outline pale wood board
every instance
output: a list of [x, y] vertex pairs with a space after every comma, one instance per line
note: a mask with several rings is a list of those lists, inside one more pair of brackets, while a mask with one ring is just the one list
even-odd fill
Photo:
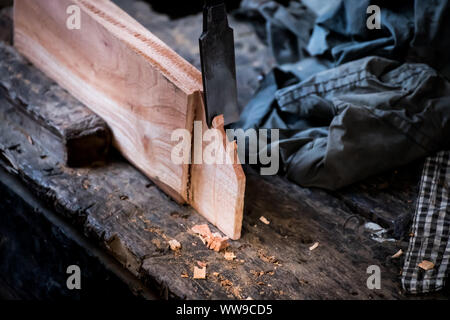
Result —
[[[206, 164], [203, 160], [203, 164], [195, 164], [195, 161], [191, 166], [190, 193], [190, 203], [198, 212], [202, 212], [206, 218], [233, 239], [239, 239], [241, 232], [244, 204], [245, 182], [245, 175], [240, 164], [237, 155], [237, 147], [235, 142], [228, 142], [224, 129], [224, 120], [222, 115], [213, 119], [213, 128], [219, 131], [223, 139], [222, 149], [216, 154], [217, 158], [222, 154], [221, 164]], [[201, 103], [197, 104], [196, 119], [198, 123], [202, 122], [202, 133], [209, 129], [206, 124], [206, 118], [202, 99], [198, 99]], [[203, 151], [210, 142], [203, 141]], [[227, 152], [227, 145], [229, 150], [232, 150], [231, 154]], [[198, 136], [194, 133], [194, 141]], [[229, 160], [232, 164], [227, 164], [227, 160]], [[195, 159], [195, 150], [193, 153]]]
[[[107, 0], [16, 0], [14, 11], [15, 26], [14, 37], [16, 48], [43, 71], [104, 119], [113, 131], [114, 144], [126, 158], [149, 177], [163, 190], [180, 203], [189, 203], [232, 239], [239, 239], [242, 219], [245, 178], [240, 165], [209, 165], [191, 166], [187, 164], [176, 165], [171, 160], [171, 152], [177, 142], [171, 141], [172, 131], [182, 128], [192, 132], [195, 113], [203, 113], [201, 73], [151, 33], [111, 2]], [[66, 27], [67, 7], [75, 5], [81, 9], [81, 30], [71, 30]], [[201, 191], [211, 189], [213, 193]]]

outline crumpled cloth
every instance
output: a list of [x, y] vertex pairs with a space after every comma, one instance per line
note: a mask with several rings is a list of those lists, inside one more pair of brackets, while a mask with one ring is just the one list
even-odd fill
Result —
[[281, 156], [282, 172], [291, 180], [304, 187], [319, 187], [333, 190], [353, 183], [374, 174], [403, 165], [450, 146], [450, 84], [433, 69], [424, 64], [402, 63], [379, 57], [368, 57], [328, 70], [316, 74], [298, 83], [299, 79], [292, 73], [277, 69], [265, 77], [259, 90], [244, 110], [240, 121], [232, 127], [246, 129], [255, 128], [280, 129], [279, 147]]
[[[262, 21], [266, 32], [259, 32], [271, 47], [279, 66], [264, 78], [258, 91], [245, 108], [240, 120], [233, 128], [280, 129], [279, 147], [281, 158], [281, 173], [302, 186], [323, 188], [333, 190], [352, 184], [365, 178], [402, 165], [449, 147], [450, 120], [450, 85], [444, 77], [450, 61], [450, 33], [450, 9], [448, 0], [436, 1], [405, 0], [376, 2], [367, 0], [314, 0], [316, 9], [312, 10], [306, 4], [311, 0], [293, 1], [287, 6], [273, 1], [261, 0], [244, 0], [242, 6], [260, 29]], [[367, 25], [367, 6], [375, 4], [381, 7], [381, 30], [368, 30]]]
[[[438, 70], [450, 79], [450, 37], [446, 36], [450, 33], [450, 0], [398, 0], [394, 1], [356, 0], [314, 0], [292, 1], [286, 6], [277, 1], [257, 0], [243, 0], [239, 13], [252, 20], [259, 34], [271, 48], [278, 64], [295, 63], [307, 56], [317, 57], [331, 63], [335, 66], [369, 56], [379, 56], [403, 62], [412, 62], [425, 63]], [[368, 29], [366, 23], [371, 14], [366, 13], [369, 5], [379, 5], [381, 16], [381, 29]]]

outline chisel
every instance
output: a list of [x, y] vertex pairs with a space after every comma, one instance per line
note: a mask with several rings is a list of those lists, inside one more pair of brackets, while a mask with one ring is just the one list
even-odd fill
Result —
[[206, 114], [208, 126], [211, 126], [213, 119], [217, 116], [223, 114], [224, 116], [225, 125], [235, 122], [239, 120], [239, 111], [237, 101], [237, 89], [236, 76], [235, 53], [233, 29], [229, 27], [225, 2], [217, 0], [206, 0], [204, 8], [203, 27], [203, 32], [199, 40], [204, 91]]

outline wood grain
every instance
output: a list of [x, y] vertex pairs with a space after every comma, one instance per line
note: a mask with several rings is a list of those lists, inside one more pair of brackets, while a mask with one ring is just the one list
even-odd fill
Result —
[[[111, 2], [107, 0], [16, 0], [15, 5], [15, 45], [22, 54], [105, 120], [113, 131], [113, 143], [127, 159], [154, 181], [159, 187], [180, 203], [192, 203], [196, 209], [229, 236], [234, 239], [239, 237], [242, 218], [243, 189], [245, 178], [239, 165], [200, 166], [192, 170], [189, 164], [176, 164], [171, 161], [171, 151], [177, 143], [170, 140], [172, 132], [181, 128], [192, 132], [195, 112], [203, 112], [201, 73], [151, 33]], [[66, 27], [67, 14], [65, 9], [76, 4], [81, 10], [81, 30], [71, 30]], [[201, 191], [211, 188], [214, 183], [214, 194]], [[193, 191], [188, 190], [192, 185]]]
[[[216, 154], [217, 164], [206, 164], [203, 158], [203, 164], [195, 164], [195, 161], [191, 164], [190, 197], [189, 202], [197, 211], [202, 212], [205, 217], [233, 240], [240, 239], [243, 214], [245, 187], [246, 178], [238, 159], [236, 141], [229, 142], [224, 131], [224, 120], [223, 116], [219, 116], [213, 119], [213, 128], [219, 131], [224, 143], [220, 144], [220, 151]], [[198, 103], [196, 113], [196, 122], [202, 124], [202, 133], [208, 130], [203, 103]], [[210, 143], [210, 141], [202, 141], [203, 152]], [[199, 136], [194, 132], [194, 141]], [[195, 151], [193, 151], [193, 158], [195, 159]], [[227, 152], [227, 147], [231, 152]]]

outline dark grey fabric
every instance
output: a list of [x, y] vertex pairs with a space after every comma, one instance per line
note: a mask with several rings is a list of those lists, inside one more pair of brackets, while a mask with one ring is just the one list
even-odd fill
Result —
[[[245, 129], [254, 128], [280, 129], [280, 148], [283, 173], [302, 186], [336, 189], [449, 147], [450, 84], [428, 65], [436, 67], [440, 74], [450, 74], [450, 37], [450, 0], [415, 1], [411, 0], [386, 1], [354, 0], [315, 0], [315, 13], [296, 0], [285, 6], [274, 1], [258, 0], [244, 0], [243, 7], [253, 19], [265, 23], [265, 31], [262, 35], [271, 47], [279, 66], [266, 76], [259, 90], [244, 110], [240, 122], [232, 127]], [[367, 29], [367, 6], [375, 4], [381, 8], [381, 30]]]
[[[333, 61], [340, 64], [372, 55], [380, 56], [401, 61], [426, 63], [439, 70], [448, 77], [450, 73], [450, 38], [446, 35], [450, 34], [450, 2], [446, 0], [398, 0], [394, 1], [354, 0], [331, 0], [332, 5], [317, 19], [314, 31], [308, 45], [308, 51], [312, 56], [325, 55], [331, 55]], [[381, 29], [367, 29], [366, 22], [368, 18], [367, 9], [370, 5], [378, 5], [381, 10]]]
[[303, 4], [297, 1], [291, 1], [285, 6], [275, 1], [259, 0], [243, 0], [240, 10], [235, 14], [239, 17], [244, 17], [252, 20], [258, 34], [269, 46], [272, 50], [274, 57], [278, 64], [291, 63], [295, 63], [307, 56], [306, 48], [313, 30], [316, 17], [315, 13]]
[[402, 165], [442, 149], [449, 147], [450, 127], [450, 84], [427, 65], [408, 63], [403, 64], [379, 57], [367, 57], [317, 74], [297, 84], [291, 84], [299, 81], [295, 75], [276, 69], [264, 79], [261, 88], [246, 108], [239, 122], [234, 127], [247, 129], [252, 128], [281, 128], [279, 145], [284, 172], [288, 178], [303, 186], [311, 186], [329, 189], [337, 189], [382, 171]]
[[[313, 56], [332, 62], [335, 66], [369, 56], [379, 56], [403, 62], [427, 63], [450, 79], [450, 4], [450, 0], [397, 0], [393, 1], [381, 0], [316, 0], [304, 1], [307, 5], [299, 1], [292, 1], [286, 6], [277, 1], [257, 0], [244, 0], [241, 6], [240, 14], [252, 18], [260, 34], [272, 49], [277, 64], [294, 63], [306, 56]], [[366, 9], [371, 5], [378, 5], [381, 10], [381, 29], [369, 29], [366, 22], [369, 16]], [[316, 13], [307, 6], [310, 2], [314, 3]], [[264, 32], [260, 27], [265, 23]]]

